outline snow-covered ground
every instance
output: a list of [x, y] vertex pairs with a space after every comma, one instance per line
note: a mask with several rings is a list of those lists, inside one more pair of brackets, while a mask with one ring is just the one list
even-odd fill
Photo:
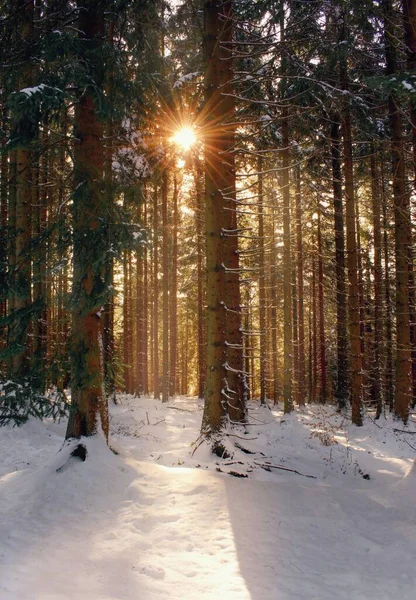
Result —
[[[122, 397], [111, 413], [111, 453], [99, 437], [87, 439], [88, 456], [85, 462], [70, 456], [74, 445], [62, 445], [65, 423], [31, 421], [21, 428], [0, 428], [0, 600], [218, 600], [414, 600], [416, 596], [416, 435], [393, 431], [405, 428], [384, 416], [377, 424], [367, 419], [364, 428], [354, 428], [331, 408], [311, 406], [285, 417], [281, 411], [250, 404], [250, 426], [227, 437], [226, 448], [233, 451], [233, 458], [214, 459], [198, 438], [203, 405], [194, 399], [180, 398], [165, 405], [148, 398]], [[412, 422], [406, 430], [416, 432], [416, 424]]]

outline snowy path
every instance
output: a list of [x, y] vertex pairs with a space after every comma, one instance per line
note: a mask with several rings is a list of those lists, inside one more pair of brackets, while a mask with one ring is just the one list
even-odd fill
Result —
[[[313, 409], [289, 417], [252, 408], [253, 419], [272, 421], [249, 434], [254, 439], [241, 442], [259, 455], [237, 454], [235, 466], [217, 465], [202, 446], [192, 458], [190, 445], [197, 438], [201, 411], [197, 402], [181, 399], [168, 408], [151, 400], [124, 399], [123, 405], [114, 408], [112, 422], [114, 446], [121, 454], [110, 453], [100, 439], [88, 440], [89, 456], [85, 463], [69, 457], [69, 448], [60, 449], [64, 425], [31, 423], [20, 429], [0, 429], [0, 600], [136, 600], [140, 599], [313, 600], [413, 600], [416, 596], [415, 560], [416, 556], [416, 472], [412, 467], [415, 451], [392, 430], [392, 421], [384, 421], [382, 430], [371, 423], [361, 430], [344, 426], [331, 410]], [[315, 480], [282, 471], [267, 472], [254, 466], [266, 452], [271, 463], [284, 465], [318, 476]], [[236, 469], [250, 476], [241, 480], [215, 470]], [[324, 428], [337, 443], [324, 446]], [[367, 472], [371, 480], [362, 479]]]

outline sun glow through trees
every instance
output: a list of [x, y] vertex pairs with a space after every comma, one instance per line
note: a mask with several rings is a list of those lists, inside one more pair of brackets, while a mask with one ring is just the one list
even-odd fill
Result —
[[187, 151], [196, 143], [197, 139], [195, 132], [191, 127], [183, 127], [177, 131], [171, 139], [175, 144], [179, 146], [182, 150]]

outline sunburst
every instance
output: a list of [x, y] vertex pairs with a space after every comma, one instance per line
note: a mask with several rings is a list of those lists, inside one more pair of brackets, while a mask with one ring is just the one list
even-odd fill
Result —
[[197, 137], [195, 131], [192, 127], [182, 127], [176, 131], [176, 133], [172, 136], [171, 141], [175, 143], [178, 146], [184, 151], [188, 151], [197, 141]]

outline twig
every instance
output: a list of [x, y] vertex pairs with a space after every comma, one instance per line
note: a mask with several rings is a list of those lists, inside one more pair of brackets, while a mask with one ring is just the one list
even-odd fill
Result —
[[178, 407], [174, 406], [167, 406], [167, 408], [176, 410], [184, 412], [190, 412], [188, 413], [198, 412], [202, 410], [202, 408], [199, 408], [195, 410], [191, 410]]
[[409, 443], [406, 439], [402, 440], [405, 441], [412, 449], [416, 451], [416, 447], [415, 447]]
[[409, 434], [416, 435], [416, 431], [408, 431], [400, 429], [394, 428], [393, 427], [393, 431], [403, 433]]
[[380, 426], [375, 420], [376, 419], [374, 419], [368, 415], [367, 416], [378, 428], [382, 429], [384, 428]]
[[248, 475], [234, 471], [223, 472], [221, 468], [217, 467], [216, 470], [216, 471], [221, 473], [225, 473], [238, 478], [248, 478]]
[[272, 468], [291, 472], [308, 478], [312, 478], [316, 479], [317, 477], [313, 475], [311, 475], [303, 474], [296, 470], [279, 465], [275, 465], [267, 463], [264, 464], [254, 461], [254, 465], [255, 464], [266, 470]]
[[[257, 452], [250, 450], [244, 447], [237, 442], [235, 443], [235, 447], [239, 449], [246, 454], [252, 455], [254, 454], [258, 454]], [[262, 454], [261, 452], [260, 454]]]
[[251, 441], [259, 439], [257, 437], [253, 438], [249, 438], [236, 435], [238, 434], [226, 433], [227, 436], [232, 437], [237, 437], [239, 439], [243, 440], [247, 440]]
[[[198, 448], [201, 446], [204, 441], [204, 437], [200, 436], [194, 443], [195, 444], [195, 448], [193, 450], [191, 454], [191, 456], [192, 458]], [[198, 440], [200, 440], [199, 442], [198, 444]]]

